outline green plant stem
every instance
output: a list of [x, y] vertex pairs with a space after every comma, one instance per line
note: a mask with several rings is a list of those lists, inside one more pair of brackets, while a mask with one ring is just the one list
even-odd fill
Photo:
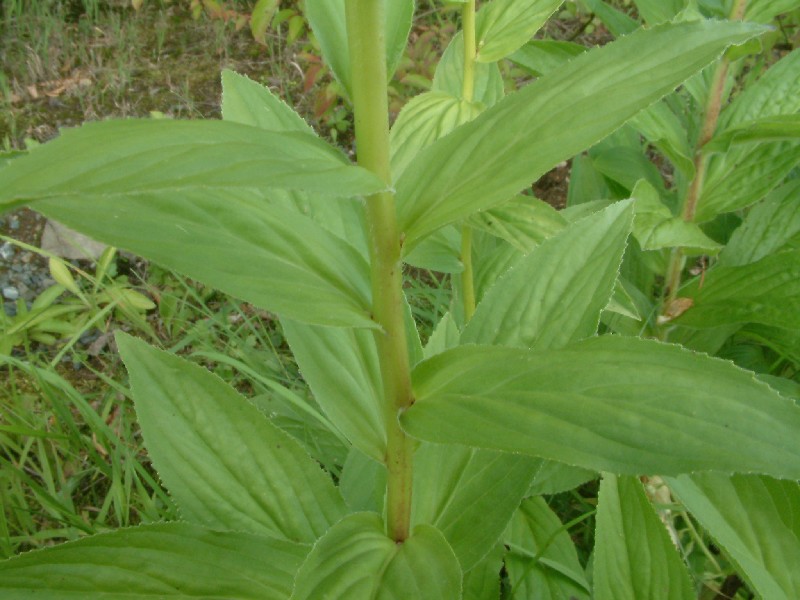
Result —
[[476, 305], [472, 256], [472, 229], [468, 224], [463, 224], [461, 234], [461, 261], [463, 265], [463, 270], [461, 274], [461, 278], [464, 314], [465, 322], [468, 322], [472, 317], [475, 311]]
[[463, 5], [462, 12], [462, 28], [464, 52], [464, 64], [462, 88], [462, 96], [465, 101], [472, 102], [474, 94], [474, 79], [475, 65], [477, 53], [476, 41], [475, 18], [476, 11], [475, 0], [469, 0]]
[[[685, 222], [694, 222], [698, 203], [703, 187], [707, 166], [707, 158], [702, 149], [713, 137], [717, 127], [724, 97], [725, 86], [731, 61], [724, 56], [715, 69], [705, 108], [702, 126], [695, 146], [694, 159], [695, 174], [690, 184], [682, 206], [681, 217]], [[662, 315], [665, 315], [676, 298], [680, 287], [685, 258], [682, 248], [677, 247], [672, 250], [666, 273], [666, 294], [662, 304]], [[746, 9], [746, 0], [735, 0], [729, 18], [733, 20], [742, 20]]]
[[[381, 329], [375, 334], [384, 391], [383, 413], [387, 431], [387, 447], [385, 461], [388, 474], [386, 506], [387, 516], [387, 534], [398, 542], [405, 540], [409, 533], [412, 491], [412, 472], [413, 442], [399, 427], [398, 414], [412, 403], [409, 361], [407, 351], [402, 290], [401, 241], [397, 224], [394, 193], [387, 191], [367, 197], [366, 208], [370, 255], [373, 304], [373, 317]], [[385, 24], [385, 0], [346, 0], [346, 13], [352, 73], [352, 84], [358, 163], [380, 177], [390, 186], [388, 107], [384, 28]]]
[[[463, 100], [467, 102], [472, 102], [474, 95], [474, 75], [477, 52], [476, 43], [475, 16], [476, 11], [475, 0], [468, 0], [464, 5], [462, 11], [462, 27], [464, 47], [464, 60], [462, 94]], [[476, 309], [472, 256], [472, 231], [468, 224], [464, 223], [461, 228], [461, 248], [460, 257], [463, 267], [461, 276], [462, 292], [462, 301], [464, 312], [465, 322], [469, 322]]]

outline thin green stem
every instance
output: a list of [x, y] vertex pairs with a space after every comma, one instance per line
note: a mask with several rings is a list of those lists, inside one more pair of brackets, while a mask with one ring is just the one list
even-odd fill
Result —
[[[469, 0], [463, 5], [462, 14], [462, 28], [464, 51], [464, 58], [462, 96], [464, 101], [472, 103], [474, 96], [474, 82], [477, 51], [475, 22], [476, 12], [475, 0]], [[463, 267], [461, 276], [462, 300], [465, 322], [469, 321], [474, 313], [476, 308], [472, 256], [472, 230], [468, 224], [464, 223], [461, 228], [461, 250], [460, 257]]]
[[[387, 472], [387, 534], [399, 543], [409, 536], [412, 490], [412, 471], [413, 443], [399, 427], [398, 414], [412, 403], [409, 361], [407, 351], [402, 292], [401, 242], [397, 222], [394, 194], [387, 191], [369, 196], [366, 202], [367, 225], [369, 240], [373, 305], [373, 318], [381, 329], [375, 334], [383, 385], [383, 412], [387, 433], [387, 446], [385, 461]], [[385, 0], [346, 0], [346, 16], [348, 32], [358, 163], [383, 179], [388, 187], [391, 183], [390, 170], [387, 83], [385, 48]]]
[[463, 4], [462, 13], [462, 28], [464, 51], [464, 68], [463, 73], [462, 96], [465, 101], [472, 102], [474, 94], [474, 79], [475, 65], [477, 53], [476, 40], [475, 17], [476, 11], [475, 0], [469, 0]]
[[[707, 98], [701, 130], [695, 145], [694, 164], [695, 174], [690, 184], [682, 205], [681, 218], [687, 222], [694, 222], [698, 202], [702, 193], [707, 166], [707, 157], [702, 149], [712, 139], [716, 130], [725, 95], [725, 86], [731, 61], [724, 56], [715, 69]], [[678, 294], [681, 282], [685, 256], [682, 248], [674, 248], [671, 254], [666, 273], [665, 294], [661, 309], [662, 315], [667, 315]], [[746, 0], [735, 0], [729, 18], [733, 20], [742, 20], [746, 9]]]
[[472, 228], [467, 224], [463, 224], [461, 234], [461, 261], [463, 265], [463, 270], [461, 274], [461, 278], [464, 314], [465, 322], [468, 322], [472, 317], [475, 311], [476, 305], [472, 256]]

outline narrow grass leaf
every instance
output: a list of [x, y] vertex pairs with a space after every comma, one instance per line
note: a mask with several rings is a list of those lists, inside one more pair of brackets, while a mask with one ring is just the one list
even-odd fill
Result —
[[603, 477], [599, 493], [594, 568], [593, 572], [595, 600], [694, 600], [696, 596], [687, 570], [664, 526], [647, 497], [640, 481], [632, 477], [618, 477], [608, 474]]
[[132, 252], [262, 308], [297, 319], [334, 326], [376, 327], [370, 316], [369, 270], [365, 259], [349, 244], [298, 212], [271, 204], [267, 199], [241, 191], [224, 194], [210, 190], [179, 193], [142, 193], [122, 200], [106, 196], [67, 197], [41, 201], [37, 207], [39, 211], [95, 238]]
[[532, 38], [564, 0], [495, 0], [481, 7], [476, 16], [477, 61], [486, 63], [498, 61], [511, 54]]
[[764, 31], [760, 26], [742, 23], [694, 22], [664, 25], [636, 32], [604, 47], [589, 51], [517, 92], [506, 97], [472, 121], [426, 148], [410, 163], [396, 184], [400, 226], [406, 237], [406, 250], [435, 229], [506, 201], [557, 164], [604, 138], [640, 111], [671, 91], [684, 80], [718, 57], [728, 44], [742, 42]]
[[708, 272], [703, 281], [698, 278], [680, 291], [681, 297], [691, 298], [694, 304], [674, 322], [688, 327], [711, 328], [729, 324], [757, 323], [792, 329], [800, 329], [800, 250], [792, 250], [767, 256], [755, 262], [743, 266], [719, 267]]
[[120, 120], [86, 124], [79, 128], [64, 131], [59, 138], [41, 146], [13, 162], [13, 168], [0, 169], [0, 208], [9, 209], [45, 198], [89, 197], [99, 195], [120, 199], [149, 192], [168, 192], [174, 195], [193, 190], [235, 190], [294, 189], [330, 196], [350, 196], [376, 192], [384, 187], [377, 178], [364, 169], [351, 165], [341, 153], [313, 135], [293, 132], [269, 132], [236, 123], [222, 121]]
[[[414, 484], [415, 496], [412, 511], [412, 524], [425, 523], [435, 526], [445, 537], [455, 553], [463, 570], [468, 571], [478, 563], [499, 539], [520, 502], [526, 494], [541, 461], [531, 457], [441, 444], [422, 444], [414, 455]], [[436, 481], [437, 485], [431, 486], [430, 481]]]
[[471, 343], [526, 347], [539, 349], [558, 348], [596, 333], [601, 313], [611, 298], [633, 219], [633, 207], [631, 202], [619, 202], [604, 210], [572, 224], [543, 242], [499, 279], [485, 294], [461, 336], [462, 343]]
[[555, 600], [563, 598], [578, 600], [587, 600], [591, 598], [589, 584], [579, 561], [575, 546], [559, 518], [541, 497], [533, 497], [524, 500], [514, 515], [504, 540], [510, 549], [505, 562], [515, 595], [520, 598], [533, 598], [543, 600]]
[[290, 592], [295, 574], [310, 547], [249, 533], [213, 531], [186, 523], [167, 523], [118, 530], [18, 556], [0, 563], [0, 594], [5, 598], [45, 597], [49, 600], [77, 600], [83, 598], [166, 598], [170, 599], [225, 598], [240, 600], [284, 600]]
[[705, 470], [760, 473], [793, 479], [800, 475], [800, 408], [733, 364], [655, 341], [604, 335], [577, 343], [565, 349], [542, 352], [489, 346], [460, 346], [418, 364], [412, 374], [415, 402], [401, 417], [402, 425], [411, 435], [424, 440], [530, 454], [594, 470], [626, 474], [674, 474]]
[[694, 474], [667, 480], [668, 484], [678, 498], [738, 566], [754, 592], [761, 598], [788, 600], [800, 597], [800, 485], [795, 481], [781, 481], [759, 476], [738, 476], [728, 477], [717, 474]]
[[387, 600], [391, 599], [418, 600], [456, 600], [461, 598], [461, 571], [455, 556], [440, 532], [428, 525], [418, 525], [401, 545], [386, 536], [382, 519], [375, 513], [354, 513], [336, 524], [320, 539], [303, 564], [297, 574], [292, 600], [317, 600], [321, 598], [346, 598], [350, 600]]
[[291, 541], [312, 543], [346, 513], [344, 503], [330, 478], [296, 441], [275, 426], [250, 402], [209, 371], [126, 335], [117, 334], [117, 344], [130, 375], [136, 408], [147, 448], [154, 465], [186, 520], [214, 528], [257, 532]]

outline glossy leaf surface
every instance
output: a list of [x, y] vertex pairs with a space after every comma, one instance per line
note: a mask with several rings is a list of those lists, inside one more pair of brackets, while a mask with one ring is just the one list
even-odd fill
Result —
[[417, 366], [412, 374], [415, 403], [400, 418], [405, 430], [420, 439], [531, 454], [592, 469], [627, 474], [674, 474], [697, 470], [746, 471], [796, 478], [800, 473], [800, 408], [734, 365], [655, 341], [609, 336], [582, 341], [564, 349], [543, 352], [487, 346], [462, 346], [435, 356]]
[[186, 520], [218, 529], [254, 531], [292, 541], [312, 543], [346, 513], [344, 504], [332, 481], [294, 440], [276, 427], [252, 404], [212, 373], [175, 356], [156, 349], [130, 336], [118, 335], [117, 342], [131, 379], [137, 414], [152, 462]]

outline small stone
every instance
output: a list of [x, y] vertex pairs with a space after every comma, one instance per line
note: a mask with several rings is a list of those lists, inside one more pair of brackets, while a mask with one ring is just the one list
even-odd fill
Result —
[[14, 255], [15, 250], [13, 246], [10, 242], [4, 242], [0, 248], [0, 258], [7, 261], [12, 259]]
[[20, 226], [19, 218], [15, 216], [11, 216], [9, 220], [9, 228], [12, 230], [18, 230]]
[[2, 288], [2, 294], [4, 298], [11, 301], [16, 301], [19, 297], [19, 291], [16, 287], [12, 286], [7, 286]]

